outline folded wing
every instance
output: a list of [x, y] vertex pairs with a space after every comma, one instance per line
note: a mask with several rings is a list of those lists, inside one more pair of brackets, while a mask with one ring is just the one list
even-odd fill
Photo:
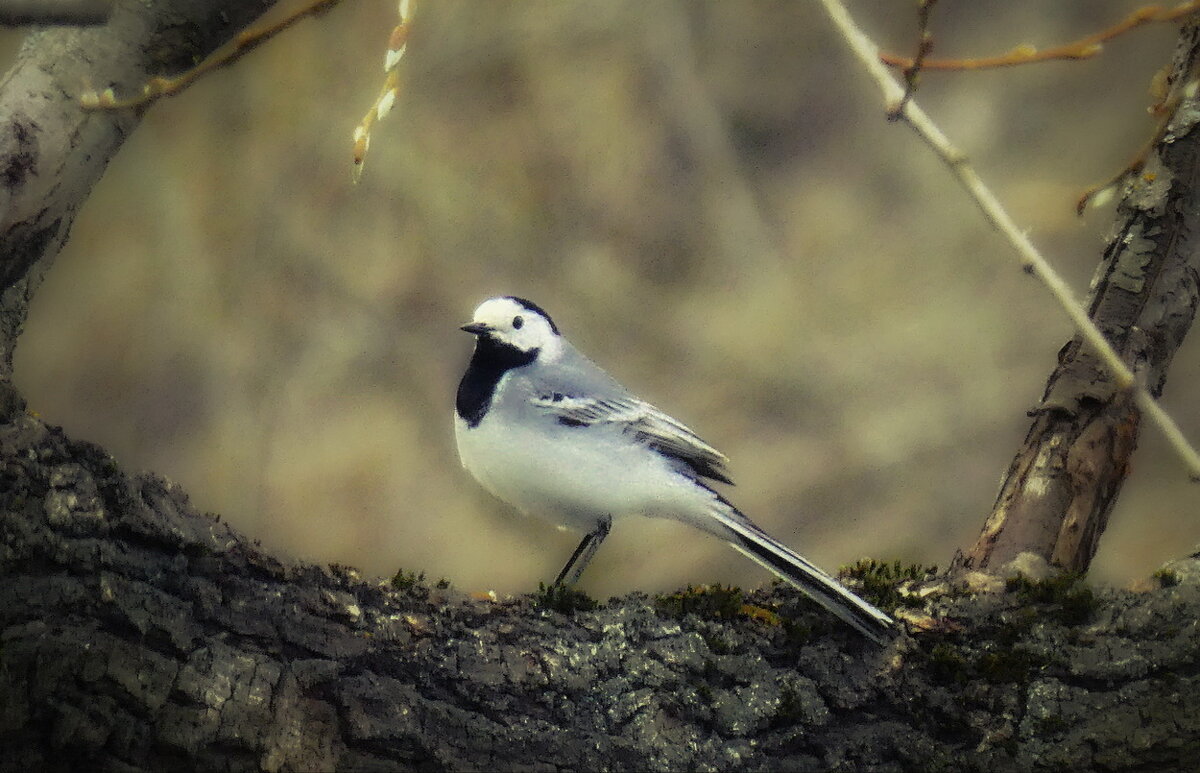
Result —
[[548, 392], [534, 397], [533, 404], [554, 417], [565, 426], [583, 427], [598, 425], [616, 425], [642, 443], [668, 457], [683, 463], [698, 476], [732, 484], [724, 468], [726, 457], [704, 441], [685, 425], [651, 405], [632, 397], [594, 398], [574, 396], [559, 392]]

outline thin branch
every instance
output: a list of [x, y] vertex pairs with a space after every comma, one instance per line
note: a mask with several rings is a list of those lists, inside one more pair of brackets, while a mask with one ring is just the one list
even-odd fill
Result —
[[[1200, 0], [1193, 0], [1170, 9], [1157, 5], [1140, 8], [1118, 23], [1097, 33], [1073, 42], [1041, 50], [1029, 45], [1021, 45], [1004, 54], [992, 57], [959, 59], [925, 59], [921, 64], [924, 70], [958, 71], [992, 69], [1056, 60], [1079, 60], [1094, 57], [1103, 50], [1103, 44], [1138, 27], [1151, 23], [1174, 22], [1200, 10]], [[880, 53], [880, 60], [892, 67], [908, 69], [914, 65], [913, 59]]]
[[246, 30], [194, 67], [173, 78], [155, 77], [144, 84], [140, 95], [126, 98], [117, 98], [111, 88], [98, 93], [94, 91], [85, 91], [80, 98], [80, 105], [86, 110], [114, 110], [147, 106], [161, 98], [176, 95], [207, 73], [232, 64], [263, 43], [305, 18], [325, 13], [341, 0], [310, 0], [309, 4], [277, 21], [268, 23]]
[[905, 85], [904, 95], [888, 115], [889, 121], [895, 121], [900, 119], [904, 106], [916, 91], [919, 75], [928, 56], [933, 51], [933, 38], [928, 28], [930, 15], [937, 0], [920, 0], [918, 15], [918, 24], [919, 40], [917, 53], [908, 66], [904, 67], [902, 72]]
[[[1041, 280], [1071, 319], [1082, 338], [1100, 358], [1113, 375], [1118, 389], [1131, 389], [1138, 407], [1158, 426], [1187, 468], [1192, 481], [1200, 482], [1200, 456], [1187, 441], [1177, 426], [1142, 385], [1137, 383], [1133, 372], [1124, 362], [1074, 298], [1069, 287], [1012, 219], [997, 198], [979, 177], [964, 154], [958, 150], [915, 102], [910, 99], [897, 113], [947, 166], [983, 212], [984, 216], [1010, 243], [1019, 255], [1023, 270]], [[856, 24], [840, 0], [820, 0], [837, 28], [869, 73], [878, 82], [888, 105], [898, 105], [905, 96], [905, 89], [897, 83], [879, 56], [879, 48]]]
[[[205, 74], [230, 65], [266, 41], [290, 28], [302, 19], [324, 13], [341, 0], [308, 0], [306, 4], [276, 21], [260, 24], [241, 33], [231, 41], [195, 66], [175, 77], [155, 77], [146, 82], [137, 96], [119, 98], [111, 87], [99, 92], [89, 89], [80, 95], [80, 105], [86, 110], [117, 110], [145, 107], [162, 98], [180, 93]], [[384, 66], [385, 82], [371, 108], [356, 127], [353, 136], [353, 181], [358, 182], [362, 173], [373, 124], [388, 115], [398, 96], [400, 83], [398, 67], [406, 49], [413, 0], [399, 0], [399, 21], [389, 37]], [[6, 2], [19, 2], [23, 0], [0, 0], [0, 15]], [[92, 0], [76, 0], [76, 2], [92, 2]]]
[[[1115, 25], [1074, 42], [1039, 51], [1031, 45], [1022, 45], [1005, 54], [994, 57], [938, 60], [928, 58], [934, 44], [928, 29], [930, 8], [937, 0], [922, 0], [918, 11], [919, 45], [916, 56], [910, 59], [885, 53], [880, 54], [880, 60], [891, 67], [901, 68], [906, 87], [905, 96], [887, 117], [893, 121], [899, 118], [898, 111], [915, 90], [917, 75], [923, 70], [958, 71], [980, 70], [1058, 60], [1080, 60], [1098, 55], [1103, 49], [1103, 44], [1125, 33], [1149, 23], [1177, 22], [1200, 11], [1200, 0], [1191, 0], [1169, 10], [1157, 5], [1140, 8]], [[1149, 110], [1160, 119], [1154, 135], [1140, 148], [1128, 164], [1107, 182], [1089, 188], [1077, 199], [1076, 210], [1081, 214], [1089, 204], [1107, 202], [1118, 185], [1141, 170], [1154, 147], [1161, 138], [1175, 107], [1162, 100]]]

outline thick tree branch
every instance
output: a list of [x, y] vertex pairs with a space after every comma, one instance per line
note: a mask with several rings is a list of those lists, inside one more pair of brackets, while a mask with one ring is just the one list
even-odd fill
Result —
[[0, 26], [39, 25], [70, 25], [75, 26], [104, 24], [107, 20], [112, 6], [111, 0], [0, 0]]
[[527, 598], [495, 603], [417, 584], [403, 591], [364, 581], [351, 570], [282, 563], [212, 517], [196, 513], [179, 487], [153, 475], [126, 476], [104, 451], [25, 416], [0, 427], [0, 749], [0, 770], [364, 770], [463, 769], [1010, 770], [1183, 769], [1200, 753], [1200, 625], [1200, 562], [1177, 561], [1166, 586], [1144, 594], [1019, 584], [1006, 593], [944, 598], [931, 610], [943, 624], [882, 652], [819, 613], [790, 589], [778, 587], [749, 599], [780, 614], [777, 623], [714, 612], [679, 614], [637, 594], [570, 616], [540, 609]]
[[[1032, 552], [1067, 570], [1084, 571], [1090, 563], [1128, 469], [1140, 426], [1140, 408], [1118, 384], [1093, 350], [1077, 336], [1063, 348], [1024, 443], [1010, 467], [992, 511], [976, 544], [957, 561], [959, 568], [982, 569], [1001, 566], [1023, 552]], [[1193, 235], [1200, 232], [1200, 129], [1200, 105], [1195, 88], [1200, 67], [1200, 21], [1184, 26], [1169, 79], [1175, 111], [1142, 171], [1133, 178], [1118, 209], [1118, 223], [1095, 278], [1088, 313], [1155, 398], [1161, 394], [1173, 356], [1193, 323], [1199, 298], [1200, 254]]]

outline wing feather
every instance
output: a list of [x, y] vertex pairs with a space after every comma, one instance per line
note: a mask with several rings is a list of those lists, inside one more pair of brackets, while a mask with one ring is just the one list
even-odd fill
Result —
[[732, 484], [724, 469], [726, 457], [682, 423], [651, 405], [632, 397], [592, 398], [574, 396], [559, 392], [546, 392], [532, 399], [535, 406], [556, 417], [561, 424], [579, 427], [604, 424], [618, 425], [638, 441], [671, 458], [684, 463], [698, 476]]

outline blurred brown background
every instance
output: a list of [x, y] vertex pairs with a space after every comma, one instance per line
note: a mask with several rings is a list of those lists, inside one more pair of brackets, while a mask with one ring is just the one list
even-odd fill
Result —
[[[416, 568], [469, 589], [528, 590], [557, 571], [578, 538], [520, 518], [490, 498], [460, 469], [452, 441], [451, 402], [472, 341], [456, 329], [485, 296], [514, 293], [539, 301], [573, 341], [635, 391], [680, 418], [732, 458], [733, 500], [769, 531], [829, 569], [866, 555], [942, 564], [976, 536], [1070, 325], [909, 130], [885, 122], [880, 97], [815, 3], [611, 0], [591, 2], [427, 0], [419, 9], [405, 64], [406, 89], [393, 114], [376, 128], [362, 184], [350, 185], [350, 133], [379, 90], [394, 0], [345, 2], [151, 110], [99, 184], [41, 291], [17, 354], [18, 384], [44, 418], [110, 449], [128, 469], [150, 468], [185, 484], [194, 500], [280, 552], [306, 560], [347, 563], [379, 575]], [[919, 97], [1083, 296], [1112, 220], [1111, 208], [1073, 216], [1077, 193], [1112, 174], [1150, 133], [1148, 83], [1173, 50], [1175, 29], [1159, 25], [1115, 41], [1099, 59], [973, 74], [926, 75]], [[1154, 429], [1147, 429], [1092, 577], [1124, 584], [1200, 542], [1195, 490]], [[712, 581], [758, 584], [766, 573], [720, 543], [678, 525], [623, 520], [583, 581], [597, 595]], [[939, 55], [978, 55], [1069, 41], [1120, 19], [1139, 3], [941, 0], [934, 23]], [[1165, 402], [1192, 440], [1200, 443], [1200, 358], [1195, 335], [1177, 358]], [[858, 0], [850, 8], [886, 49], [914, 49], [915, 2]]]

